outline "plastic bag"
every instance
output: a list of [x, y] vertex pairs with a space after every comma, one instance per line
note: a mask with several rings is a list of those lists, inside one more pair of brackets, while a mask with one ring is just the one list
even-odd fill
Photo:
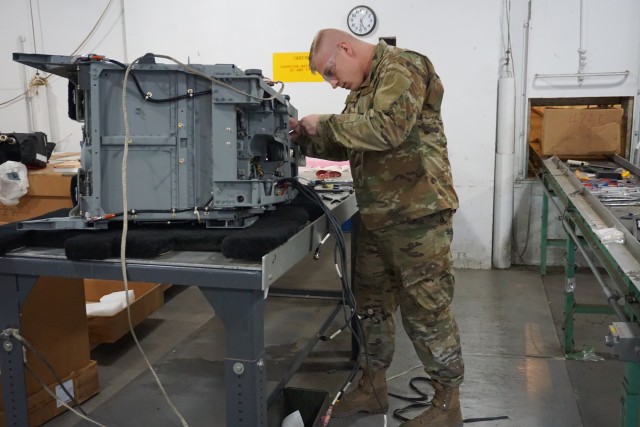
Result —
[[600, 229], [597, 229], [593, 231], [599, 238], [601, 242], [605, 244], [608, 243], [620, 243], [620, 244], [624, 243], [624, 236], [623, 232], [614, 228], [604, 228]]
[[27, 193], [29, 186], [26, 166], [20, 162], [8, 161], [0, 164], [0, 201], [3, 205], [12, 206], [18, 204], [20, 197]]
[[571, 353], [564, 355], [568, 359], [574, 360], [593, 361], [604, 361], [604, 358], [595, 353], [593, 347], [586, 347], [584, 350]]

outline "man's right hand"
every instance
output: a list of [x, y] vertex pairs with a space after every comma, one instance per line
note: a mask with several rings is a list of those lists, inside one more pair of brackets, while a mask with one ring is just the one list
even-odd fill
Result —
[[289, 120], [289, 138], [293, 141], [295, 142], [303, 135], [301, 134], [302, 130], [300, 123], [296, 118], [290, 117]]

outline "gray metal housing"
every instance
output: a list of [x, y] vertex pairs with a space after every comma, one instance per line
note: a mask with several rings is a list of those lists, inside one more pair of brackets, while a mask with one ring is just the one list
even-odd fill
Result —
[[[253, 222], [258, 214], [294, 197], [293, 188], [276, 184], [279, 179], [296, 177], [298, 164], [304, 164], [299, 148], [288, 139], [288, 119], [298, 115], [286, 96], [279, 94], [266, 83], [259, 70], [244, 71], [233, 65], [188, 65], [194, 69], [233, 88], [227, 87], [187, 71], [178, 64], [157, 64], [151, 54], [133, 66], [127, 81], [126, 109], [131, 138], [127, 159], [127, 201], [130, 218], [137, 221], [175, 221], [194, 220], [205, 221], [209, 227], [243, 227]], [[74, 85], [75, 119], [84, 123], [84, 136], [81, 149], [81, 168], [78, 174], [78, 207], [71, 212], [81, 221], [71, 220], [52, 228], [75, 228], [98, 227], [104, 214], [122, 213], [122, 166], [125, 136], [122, 95], [126, 65], [99, 57], [76, 57], [15, 53], [15, 61], [68, 78]], [[112, 220], [123, 220], [121, 215]]]

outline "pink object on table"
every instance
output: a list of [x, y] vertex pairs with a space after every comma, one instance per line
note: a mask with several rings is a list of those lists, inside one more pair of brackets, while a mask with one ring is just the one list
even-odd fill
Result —
[[306, 167], [312, 168], [316, 167], [337, 166], [348, 166], [350, 162], [346, 161], [335, 161], [320, 159], [310, 157], [306, 157]]

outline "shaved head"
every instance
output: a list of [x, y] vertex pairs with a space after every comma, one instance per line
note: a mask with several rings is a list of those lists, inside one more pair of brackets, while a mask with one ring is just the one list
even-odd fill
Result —
[[359, 39], [348, 33], [337, 29], [330, 28], [320, 30], [313, 39], [309, 55], [309, 67], [312, 73], [320, 73], [327, 82], [334, 88], [339, 87], [351, 90], [358, 89], [368, 75], [370, 70], [376, 46]]
[[359, 41], [349, 33], [336, 29], [331, 28], [321, 30], [317, 33], [313, 40], [310, 48], [309, 63], [310, 70], [315, 73], [321, 71], [316, 68], [314, 60], [319, 52], [328, 48], [333, 48], [341, 42], [345, 41], [351, 43]]

